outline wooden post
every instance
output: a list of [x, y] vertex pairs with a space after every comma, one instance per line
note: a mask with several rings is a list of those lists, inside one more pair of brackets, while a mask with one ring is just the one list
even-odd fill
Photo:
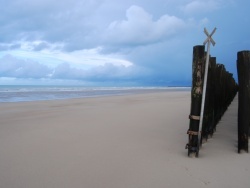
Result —
[[205, 51], [205, 46], [203, 45], [193, 46], [193, 54], [192, 75], [192, 80], [191, 101], [191, 107], [189, 119], [190, 119], [189, 128], [188, 132], [187, 133], [189, 136], [189, 140], [187, 146], [186, 144], [186, 149], [188, 149], [188, 156], [192, 153], [196, 153], [196, 157], [198, 157], [199, 151], [199, 143], [198, 138], [199, 130], [200, 114], [201, 110], [202, 94], [204, 69]]
[[212, 94], [212, 70], [211, 63], [212, 59], [210, 56], [209, 61], [208, 71], [207, 78], [207, 83], [206, 94], [204, 110], [203, 122], [202, 127], [201, 138], [200, 147], [204, 141], [207, 141], [209, 132], [209, 126], [211, 123], [212, 118], [211, 115], [212, 102], [211, 98]]
[[238, 72], [239, 92], [239, 96], [238, 101], [239, 99], [238, 114], [238, 152], [239, 154], [241, 150], [246, 150], [244, 151], [248, 152], [248, 139], [249, 133], [250, 113], [250, 62], [250, 51], [239, 51], [237, 55], [237, 68]]
[[211, 60], [210, 64], [211, 70], [211, 90], [210, 88], [211, 92], [210, 97], [211, 109], [211, 113], [210, 111], [211, 115], [210, 124], [209, 123], [208, 133], [210, 136], [211, 137], [213, 136], [215, 124], [215, 96], [216, 98], [215, 93], [216, 77], [215, 73], [216, 75], [216, 57], [211, 57], [210, 62]]

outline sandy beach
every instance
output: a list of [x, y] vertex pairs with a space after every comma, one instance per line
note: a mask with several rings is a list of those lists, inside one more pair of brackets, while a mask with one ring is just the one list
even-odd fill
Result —
[[216, 133], [201, 149], [199, 158], [188, 158], [185, 146], [188, 140], [187, 130], [189, 125], [190, 99], [190, 91], [170, 91], [155, 93], [78, 99], [47, 101], [11, 103], [0, 103], [0, 188], [164, 188], [183, 187], [192, 188], [196, 187], [227, 188], [248, 188], [250, 184], [250, 154], [246, 153], [237, 154], [237, 96], [218, 125]]

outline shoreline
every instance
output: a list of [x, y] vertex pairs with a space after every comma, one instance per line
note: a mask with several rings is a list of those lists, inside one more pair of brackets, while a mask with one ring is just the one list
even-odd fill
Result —
[[40, 101], [46, 101], [61, 100], [74, 99], [91, 98], [111, 96], [118, 96], [138, 94], [160, 92], [184, 91], [188, 91], [192, 88], [188, 87], [93, 87], [59, 86], [2, 86], [0, 89], [0, 103], [17, 102]]

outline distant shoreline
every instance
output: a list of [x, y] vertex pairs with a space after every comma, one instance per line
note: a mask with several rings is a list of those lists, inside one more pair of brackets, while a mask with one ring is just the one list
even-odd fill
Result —
[[38, 86], [26, 85], [28, 86], [22, 85], [2, 85], [0, 88], [0, 103], [9, 102], [17, 102], [36, 101], [59, 100], [71, 99], [84, 98], [99, 97], [110, 96], [125, 95], [136, 94], [147, 93], [158, 92], [181, 91], [189, 91], [192, 87], [95, 87], [73, 86]]

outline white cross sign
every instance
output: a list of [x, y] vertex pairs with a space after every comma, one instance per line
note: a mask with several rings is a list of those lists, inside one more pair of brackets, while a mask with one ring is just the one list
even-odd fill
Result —
[[214, 29], [210, 35], [205, 27], [204, 29], [204, 32], [207, 36], [207, 38], [204, 42], [203, 44], [205, 45], [206, 43], [210, 41], [213, 45], [214, 47], [215, 43], [215, 42], [212, 38], [212, 36], [215, 32], [217, 28], [214, 28]]
[[206, 29], [207, 28], [204, 28], [204, 32], [207, 36], [207, 38], [204, 42], [203, 45], [206, 45], [207, 43], [207, 50], [205, 66], [205, 72], [203, 85], [202, 98], [201, 110], [200, 117], [199, 127], [198, 142], [201, 143], [201, 136], [200, 134], [202, 126], [203, 121], [204, 109], [204, 108], [206, 93], [207, 80], [208, 72], [209, 59], [210, 53], [210, 41], [213, 45], [213, 46], [215, 45], [215, 41], [212, 39], [212, 35], [215, 33], [216, 29], [215, 27], [210, 35]]

